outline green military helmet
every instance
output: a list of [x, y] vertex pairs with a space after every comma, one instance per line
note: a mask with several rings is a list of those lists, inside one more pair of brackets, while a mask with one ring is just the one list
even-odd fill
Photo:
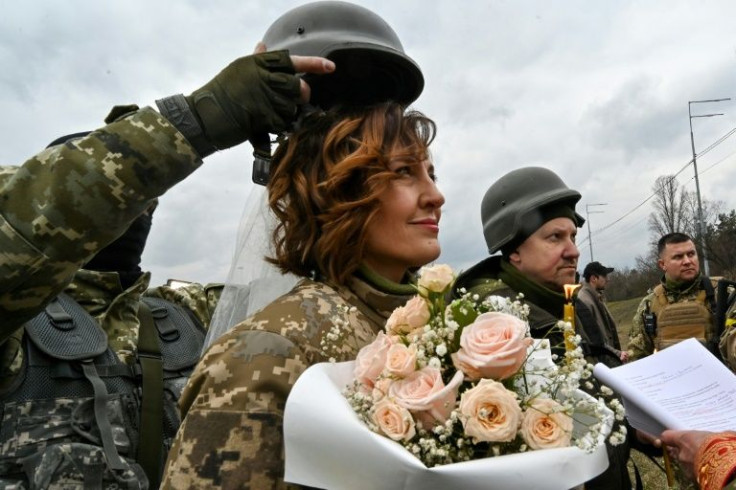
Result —
[[266, 31], [263, 40], [268, 50], [288, 49], [291, 55], [322, 56], [336, 62], [336, 72], [330, 75], [305, 75], [304, 79], [311, 87], [311, 104], [327, 109], [337, 104], [350, 105], [363, 105], [392, 99], [407, 106], [418, 98], [424, 88], [424, 80], [420, 68], [405, 52], [396, 32], [378, 15], [364, 7], [341, 1], [320, 1], [306, 4], [291, 10], [279, 17]]
[[493, 254], [506, 246], [518, 245], [552, 217], [569, 216], [579, 228], [585, 221], [575, 210], [575, 204], [582, 198], [580, 193], [567, 187], [560, 177], [549, 169], [541, 167], [526, 167], [511, 171], [500, 178], [488, 189], [483, 198], [481, 206], [481, 215], [484, 233], [489, 253]]

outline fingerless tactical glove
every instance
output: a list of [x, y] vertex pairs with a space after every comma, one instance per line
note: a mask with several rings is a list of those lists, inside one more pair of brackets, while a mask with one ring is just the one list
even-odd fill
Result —
[[[296, 76], [288, 51], [283, 50], [263, 53], [239, 58], [225, 68], [209, 82], [186, 97], [175, 96], [157, 101], [160, 110], [188, 139], [203, 158], [215, 151], [225, 149], [241, 143], [257, 134], [266, 133], [276, 133], [287, 129], [295, 116], [300, 92], [300, 78]], [[187, 109], [193, 113], [199, 128], [194, 123]]]

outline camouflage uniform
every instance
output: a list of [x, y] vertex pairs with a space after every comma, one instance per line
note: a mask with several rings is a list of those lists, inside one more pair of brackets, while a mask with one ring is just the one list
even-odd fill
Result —
[[[454, 296], [460, 295], [460, 288], [479, 295], [481, 299], [492, 295], [496, 295], [515, 300], [519, 293], [523, 294], [523, 302], [529, 306], [530, 312], [528, 317], [532, 338], [549, 338], [553, 353], [560, 355], [564, 354], [564, 341], [562, 333], [552, 329], [563, 316], [565, 299], [564, 295], [544, 287], [526, 277], [501, 256], [493, 256], [482, 261], [460, 275], [456, 282]], [[606, 445], [610, 464], [604, 472], [584, 485], [585, 490], [618, 490], [632, 487], [627, 467], [630, 447], [628, 443], [617, 446]], [[586, 354], [590, 342], [585, 331], [577, 329], [582, 339], [581, 346]], [[576, 321], [577, 328], [582, 324], [578, 317]]]
[[[646, 332], [643, 319], [643, 314], [646, 310], [647, 302], [652, 306], [656, 300], [656, 295], [653, 288], [640, 303], [634, 316], [629, 334], [629, 342], [627, 348], [630, 354], [632, 361], [648, 356], [654, 352], [655, 342], [655, 338]], [[661, 283], [665, 293], [668, 304], [684, 302], [694, 302], [702, 289], [702, 276], [698, 276], [692, 283], [676, 289], [668, 285], [666, 280], [662, 278]], [[711, 306], [707, 300], [704, 305], [713, 316]]]
[[[147, 290], [151, 273], [143, 273], [136, 282], [126, 289], [122, 288], [118, 273], [80, 270], [64, 291], [97, 321], [107, 336], [108, 345], [120, 360], [134, 368], [140, 327], [139, 308], [141, 296], [161, 298], [179, 305], [193, 314], [205, 328], [209, 325], [222, 285], [202, 285], [193, 283], [178, 289], [162, 286]], [[29, 446], [37, 446], [38, 454], [44, 453], [44, 458], [50, 457], [45, 447], [53, 442], [57, 451], [95, 451], [80, 458], [96, 462], [96, 471], [100, 472], [106, 467], [101, 447], [78, 444], [88, 441], [73, 434], [65, 441], [61, 435], [52, 435], [36, 420], [37, 427], [29, 424], [30, 415], [22, 423], [13, 419], [13, 403], [9, 404], [0, 397], [0, 413], [4, 413], [0, 440], [4, 441], [0, 480], [7, 482], [19, 478], [18, 471], [19, 458], [24, 458]], [[0, 393], [10, 388], [9, 394], [18, 388], [24, 353], [22, 345], [25, 328], [20, 328], [0, 346]], [[79, 469], [71, 458], [63, 457], [63, 462], [70, 467], [63, 469], [59, 462], [49, 469], [48, 478], [68, 472], [70, 481], [79, 481]], [[167, 389], [175, 402], [185, 384], [186, 376], [182, 371], [182, 376], [167, 381]], [[111, 401], [110, 416], [119, 431], [126, 426], [122, 418], [117, 419], [119, 408]], [[31, 414], [43, 411], [43, 403], [56, 402], [60, 400], [40, 400], [37, 405], [27, 404], [24, 410]], [[174, 402], [166, 405], [170, 412], [166, 420], [176, 424], [180, 418]], [[65, 412], [59, 411], [54, 420], [61, 420], [68, 425]], [[25, 424], [28, 436], [18, 432], [19, 424]], [[37, 469], [33, 476], [44, 479], [43, 470]], [[187, 352], [196, 360], [199, 356], [199, 344], [195, 353]], [[68, 405], [74, 401], [66, 398], [63, 402]], [[163, 442], [170, 445], [171, 436]], [[33, 440], [35, 433], [39, 438], [38, 442]], [[139, 475], [134, 480], [143, 481]], [[175, 424], [170, 434], [177, 429]]]
[[719, 348], [722, 358], [732, 370], [736, 372], [736, 301], [729, 308], [725, 317], [726, 318], [724, 331], [720, 338], [719, 344]]
[[[286, 488], [283, 478], [284, 470], [282, 424], [286, 398], [299, 375], [310, 365], [334, 358], [338, 361], [353, 360], [359, 349], [372, 341], [392, 311], [406, 302], [415, 291], [411, 285], [398, 285], [379, 278], [368, 279], [363, 275], [355, 275], [343, 286], [303, 279], [291, 291], [232, 329], [209, 348], [192, 375], [180, 401], [182, 412], [185, 416], [167, 461], [162, 488], [224, 488]], [[338, 341], [331, 342], [326, 350], [320, 343], [335, 325], [335, 319], [346, 319], [349, 327]]]
[[[176, 289], [165, 286], [147, 289], [151, 273], [144, 273], [132, 286], [125, 290], [121, 288], [117, 273], [79, 270], [72, 281], [63, 292], [67, 294], [77, 302], [91, 315], [95, 318], [107, 335], [109, 345], [122, 361], [130, 364], [134, 362], [133, 355], [136, 349], [140, 324], [138, 318], [138, 307], [141, 296], [158, 297], [179, 305], [192, 312], [206, 329], [208, 325], [222, 289], [222, 285], [212, 284], [205, 286], [195, 283]], [[23, 352], [20, 347], [24, 329], [18, 329], [8, 340], [0, 345], [0, 388], [11, 383], [21, 367]]]
[[108, 120], [123, 113], [122, 117], [84, 138], [46, 149], [19, 167], [0, 167], [0, 317], [3, 321], [0, 330], [0, 343], [41, 310], [68, 285], [74, 274], [92, 255], [125, 231], [133, 219], [147, 207], [150, 201], [189, 175], [201, 165], [202, 161], [181, 133], [166, 119], [152, 109], [130, 106], [114, 109]]

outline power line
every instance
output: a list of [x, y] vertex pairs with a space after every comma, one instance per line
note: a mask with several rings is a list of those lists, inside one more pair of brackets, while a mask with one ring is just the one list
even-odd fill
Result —
[[[655, 196], [656, 192], [648, 197], [633, 208], [617, 219], [601, 228], [592, 232], [591, 235], [595, 236], [609, 229], [633, 213], [640, 208]], [[702, 156], [709, 152], [722, 143], [736, 132], [736, 128], [733, 128], [700, 153], [695, 156], [698, 157]], [[670, 181], [673, 180], [693, 163], [692, 157], [679, 171], [672, 176]], [[705, 169], [708, 170], [724, 160], [722, 160]], [[582, 240], [580, 244], [585, 243], [586, 240]]]

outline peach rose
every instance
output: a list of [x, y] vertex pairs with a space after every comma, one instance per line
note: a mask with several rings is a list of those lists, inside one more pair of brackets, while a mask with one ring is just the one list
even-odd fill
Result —
[[446, 421], [455, 405], [459, 387], [463, 380], [463, 374], [458, 371], [448, 384], [444, 385], [439, 368], [426, 367], [412, 373], [404, 379], [393, 382], [389, 389], [389, 395], [395, 399], [397, 403], [410, 411], [419, 422], [420, 420], [425, 428], [430, 428], [434, 423]]
[[378, 377], [382, 372], [384, 368], [388, 351], [393, 343], [392, 339], [380, 331], [376, 338], [372, 343], [367, 345], [360, 349], [355, 360], [354, 375], [355, 379], [358, 380], [369, 393], [373, 388]]
[[460, 338], [460, 349], [451, 356], [454, 364], [457, 368], [465, 373], [468, 379], [490, 378], [497, 380], [505, 379], [515, 374], [525, 362], [528, 346], [532, 344], [532, 339], [526, 336], [527, 328], [526, 323], [513, 315], [496, 312], [488, 312], [478, 316], [473, 323], [463, 329]]
[[402, 378], [407, 376], [416, 370], [416, 361], [417, 351], [416, 346], [412, 344], [408, 347], [400, 343], [396, 343], [388, 349], [385, 368], [388, 374]]
[[372, 407], [372, 419], [382, 433], [395, 441], [404, 440], [409, 440], [416, 434], [415, 423], [409, 411], [388, 398], [384, 398]]
[[534, 398], [524, 414], [521, 426], [521, 435], [530, 448], [535, 449], [561, 448], [570, 446], [573, 427], [572, 417], [564, 411], [563, 407], [557, 401], [547, 398]]
[[392, 313], [386, 323], [386, 330], [388, 334], [403, 335], [408, 334], [417, 329], [424, 327], [430, 319], [430, 312], [426, 302], [421, 296], [414, 296], [404, 306], [396, 308]]
[[502, 383], [488, 379], [481, 379], [476, 386], [463, 393], [460, 400], [459, 408], [461, 415], [461, 420], [466, 434], [478, 441], [497, 442], [510, 442], [516, 437], [522, 416], [522, 412], [515, 393], [506, 389]]
[[430, 291], [430, 292], [441, 293], [451, 284], [454, 279], [454, 274], [452, 269], [447, 265], [441, 264], [422, 268], [420, 271], [420, 275], [418, 281], [418, 286], [423, 289]]

